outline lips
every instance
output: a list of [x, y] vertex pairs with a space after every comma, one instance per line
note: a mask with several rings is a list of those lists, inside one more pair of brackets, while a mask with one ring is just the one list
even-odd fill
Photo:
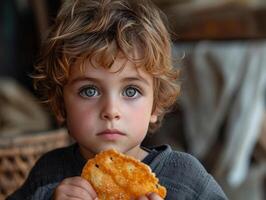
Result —
[[113, 140], [118, 139], [120, 137], [125, 135], [125, 133], [123, 133], [115, 129], [109, 130], [111, 129], [108, 129], [104, 131], [97, 134], [97, 136], [103, 137], [104, 139]]

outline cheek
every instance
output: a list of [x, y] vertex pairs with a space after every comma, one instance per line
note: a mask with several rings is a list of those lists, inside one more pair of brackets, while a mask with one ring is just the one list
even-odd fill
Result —
[[84, 132], [88, 132], [88, 128], [93, 127], [94, 122], [94, 118], [93, 115], [94, 111], [92, 109], [89, 111], [82, 106], [80, 107], [76, 107], [72, 109], [69, 109], [67, 115], [67, 124], [68, 128], [71, 133], [72, 134], [79, 135], [83, 133]]
[[144, 126], [148, 126], [149, 124], [152, 108], [151, 104], [149, 103], [141, 103], [133, 105], [129, 107], [128, 108], [128, 117], [131, 118], [127, 120], [133, 122], [134, 122], [134, 124], [139, 126], [140, 125]]

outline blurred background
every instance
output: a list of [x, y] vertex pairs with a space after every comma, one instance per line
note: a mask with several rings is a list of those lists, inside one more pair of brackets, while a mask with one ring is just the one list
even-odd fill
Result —
[[[182, 92], [172, 111], [167, 114], [162, 126], [158, 131], [145, 139], [144, 145], [151, 146], [164, 143], [169, 143], [177, 150], [188, 152], [196, 156], [221, 185], [229, 198], [233, 200], [266, 200], [266, 0], [153, 0], [168, 16], [173, 39], [173, 53], [175, 60], [175, 66], [181, 69]], [[48, 28], [51, 24], [63, 0], [0, 0], [0, 200], [13, 191], [23, 182], [29, 170], [39, 156], [50, 149], [66, 145], [71, 142], [64, 128], [58, 127], [54, 118], [44, 106], [38, 101], [38, 96], [33, 89], [30, 75], [37, 57], [41, 40], [45, 35]]]

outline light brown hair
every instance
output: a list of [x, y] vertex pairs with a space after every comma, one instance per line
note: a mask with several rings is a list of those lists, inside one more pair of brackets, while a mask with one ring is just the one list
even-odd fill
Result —
[[[48, 35], [41, 48], [41, 54], [40, 59], [35, 67], [34, 80], [35, 88], [39, 91], [42, 96], [44, 101], [49, 104], [55, 115], [63, 119], [66, 118], [63, 101], [63, 88], [68, 79], [70, 69], [77, 60], [95, 60], [102, 66], [108, 68], [112, 65], [118, 52], [122, 52], [125, 57], [144, 69], [153, 76], [154, 84], [154, 101], [153, 110], [159, 115], [159, 120], [154, 124], [150, 124], [150, 131], [154, 131], [159, 126], [164, 115], [170, 106], [175, 102], [179, 92], [179, 85], [177, 84], [178, 72], [172, 65], [171, 46], [171, 42], [169, 33], [166, 27], [166, 16], [149, 0], [66, 0], [63, 4]], [[134, 58], [131, 53], [137, 48], [141, 53], [141, 57]]]

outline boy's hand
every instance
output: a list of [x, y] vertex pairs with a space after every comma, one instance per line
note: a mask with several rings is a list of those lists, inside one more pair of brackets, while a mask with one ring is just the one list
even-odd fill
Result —
[[53, 199], [56, 200], [68, 200], [72, 199], [79, 200], [95, 200], [97, 199], [97, 195], [95, 191], [89, 182], [82, 178], [77, 176], [78, 177], [73, 177], [64, 179], [56, 188], [54, 194]]
[[139, 197], [137, 200], [163, 200], [160, 196], [155, 193], [150, 193], [152, 194], [147, 194], [149, 195]]

